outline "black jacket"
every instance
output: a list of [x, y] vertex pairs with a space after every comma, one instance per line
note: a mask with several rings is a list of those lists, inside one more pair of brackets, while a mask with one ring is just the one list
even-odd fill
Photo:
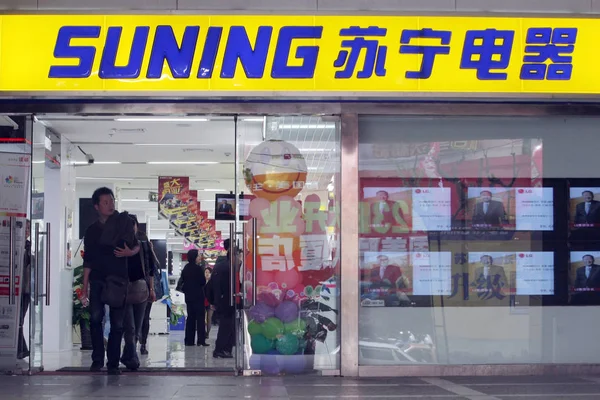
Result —
[[204, 303], [204, 287], [206, 284], [205, 271], [205, 267], [192, 263], [188, 263], [184, 268], [181, 275], [183, 282], [183, 286], [182, 290], [185, 295], [185, 299], [186, 303], [196, 302], [200, 302]]
[[211, 277], [215, 298], [215, 306], [220, 313], [225, 313], [233, 311], [234, 309], [230, 304], [231, 293], [230, 282], [231, 273], [230, 272], [230, 262], [228, 257], [224, 256], [220, 256], [216, 261]]

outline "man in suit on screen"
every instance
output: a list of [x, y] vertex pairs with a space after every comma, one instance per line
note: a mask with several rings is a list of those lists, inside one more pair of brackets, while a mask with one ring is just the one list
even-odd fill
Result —
[[474, 226], [480, 225], [496, 227], [500, 227], [502, 225], [507, 223], [507, 218], [504, 204], [500, 201], [492, 200], [493, 193], [489, 190], [485, 190], [480, 192], [480, 198], [476, 205], [473, 213], [472, 222]]
[[489, 290], [493, 293], [501, 294], [506, 290], [508, 290], [508, 281], [503, 266], [493, 265], [493, 258], [489, 255], [484, 255], [480, 257], [481, 266], [475, 269], [474, 278], [475, 278], [471, 284], [472, 287], [483, 290]]
[[582, 258], [584, 266], [578, 268], [576, 272], [576, 279], [574, 283], [574, 287], [579, 289], [582, 288], [600, 288], [600, 265], [595, 264], [595, 260], [594, 256], [590, 255], [584, 255]]
[[217, 211], [218, 214], [225, 214], [229, 215], [233, 214], [233, 209], [232, 205], [228, 203], [226, 199], [223, 199], [219, 205]]
[[373, 285], [388, 286], [388, 287], [401, 289], [404, 288], [408, 288], [409, 284], [408, 279], [404, 276], [400, 267], [393, 264], [389, 265], [389, 257], [381, 253], [377, 258], [378, 264], [376, 264], [371, 268], [370, 275], [370, 280]]
[[[373, 213], [374, 217], [373, 220], [375, 225], [391, 226], [402, 225], [405, 220], [402, 210], [398, 203], [389, 200], [389, 193], [384, 190], [380, 190], [376, 193], [377, 201], [373, 203]], [[394, 213], [398, 213], [395, 216]]]
[[575, 224], [600, 224], [600, 201], [594, 200], [594, 196], [593, 192], [589, 191], [585, 191], [581, 193], [584, 201], [577, 204], [576, 207]]

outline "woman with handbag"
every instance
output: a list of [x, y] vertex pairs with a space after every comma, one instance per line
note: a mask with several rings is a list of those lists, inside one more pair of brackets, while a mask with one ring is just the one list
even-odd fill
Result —
[[188, 263], [184, 268], [181, 275], [182, 286], [181, 290], [185, 295], [185, 301], [188, 315], [185, 328], [185, 337], [184, 341], [186, 346], [194, 346], [196, 337], [198, 346], [209, 346], [206, 342], [205, 321], [205, 301], [204, 288], [206, 281], [204, 267], [204, 260], [197, 250], [193, 249], [188, 251], [187, 256]]
[[129, 284], [124, 324], [124, 337], [125, 345], [121, 362], [130, 370], [137, 370], [140, 365], [139, 358], [137, 352], [137, 342], [141, 334], [142, 327], [147, 301], [155, 301], [154, 282], [154, 268], [150, 263], [152, 259], [152, 255], [147, 236], [143, 232], [138, 229], [138, 223], [136, 215], [129, 215], [134, 224], [135, 236], [140, 246], [140, 250], [138, 254], [127, 259], [128, 268]]
[[152, 308], [154, 302], [163, 298], [164, 294], [162, 283], [161, 281], [162, 277], [161, 265], [155, 252], [151, 241], [146, 241], [150, 252], [145, 258], [147, 261], [152, 267], [153, 274], [148, 274], [153, 276], [154, 297], [153, 296], [147, 300], [145, 313], [142, 325], [141, 334], [139, 338], [140, 348], [140, 355], [148, 355], [149, 353], [147, 349], [147, 342], [150, 326], [150, 315]]

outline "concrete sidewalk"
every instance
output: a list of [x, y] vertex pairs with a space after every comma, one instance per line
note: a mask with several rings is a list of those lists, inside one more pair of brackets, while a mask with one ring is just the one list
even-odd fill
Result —
[[465, 377], [419, 378], [351, 379], [346, 378], [293, 376], [266, 378], [207, 376], [167, 376], [137, 375], [110, 377], [102, 375], [58, 376], [39, 375], [34, 377], [16, 376], [0, 376], [1, 400], [58, 400], [107, 399], [115, 400], [144, 399], [219, 399], [234, 398], [267, 400], [272, 399], [341, 399], [464, 400], [554, 400], [558, 399], [581, 400], [600, 399], [600, 377], [558, 377], [554, 376], [538, 377], [521, 376], [513, 377]]

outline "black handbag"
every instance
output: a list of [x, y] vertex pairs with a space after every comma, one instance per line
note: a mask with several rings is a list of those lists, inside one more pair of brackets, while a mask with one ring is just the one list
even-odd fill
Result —
[[108, 275], [105, 280], [101, 296], [102, 302], [112, 308], [122, 308], [126, 303], [128, 292], [129, 282], [128, 278], [114, 275]]
[[129, 283], [126, 299], [126, 304], [140, 304], [148, 301], [149, 295], [148, 284], [145, 279], [141, 279]]
[[144, 278], [129, 283], [127, 292], [126, 301], [127, 304], [140, 304], [148, 301], [149, 295], [149, 285], [146, 279], [146, 274], [145, 267], [143, 250], [140, 248], [139, 256], [142, 261], [141, 265], [144, 276]]

